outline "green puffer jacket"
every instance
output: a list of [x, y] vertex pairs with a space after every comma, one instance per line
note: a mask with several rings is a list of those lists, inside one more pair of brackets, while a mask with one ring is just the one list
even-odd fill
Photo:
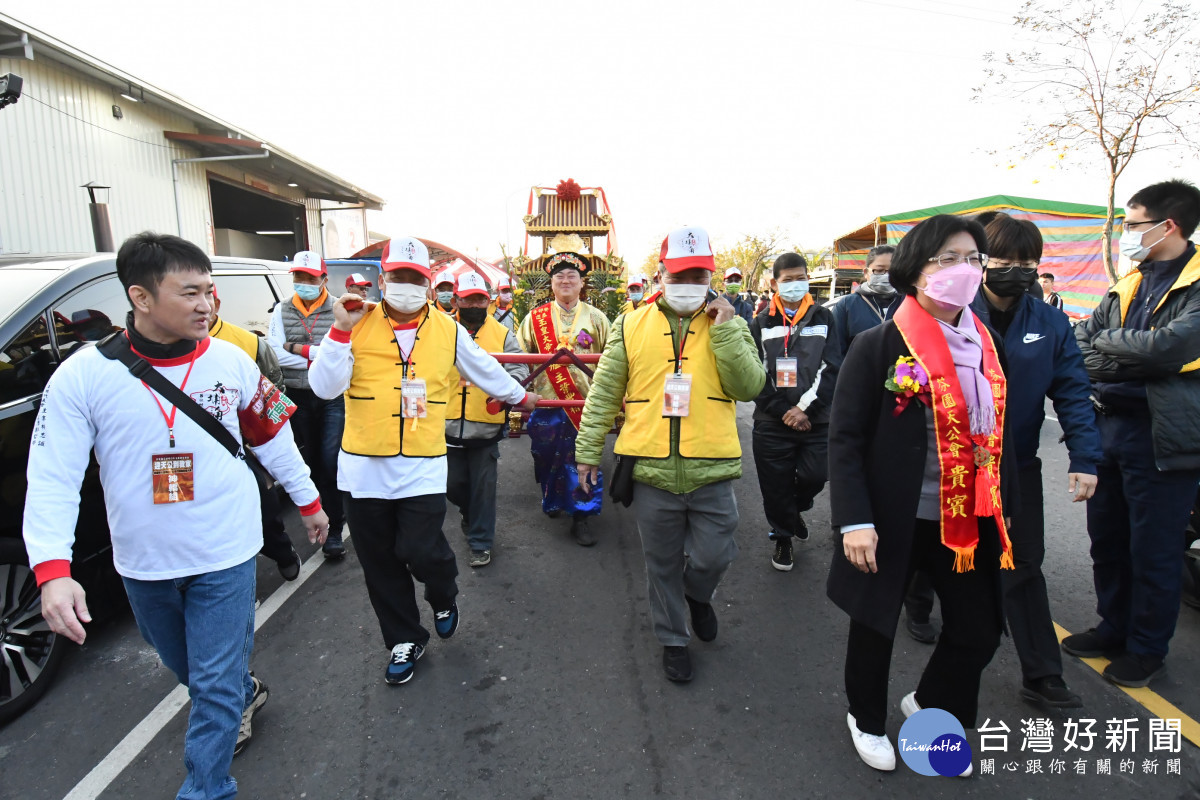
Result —
[[[603, 454], [605, 438], [623, 401], [628, 379], [628, 360], [623, 339], [623, 314], [614, 323], [588, 395], [575, 448], [577, 461], [586, 464], [599, 464]], [[727, 397], [737, 401], [750, 402], [757, 396], [766, 381], [765, 372], [747, 324], [741, 317], [736, 317], [710, 329], [710, 338], [722, 387]], [[684, 459], [678, 454], [679, 420], [673, 419], [671, 425], [671, 455], [662, 459], [638, 458], [633, 475], [636, 481], [677, 494], [689, 493], [709, 484], [741, 477], [741, 459]], [[660, 298], [657, 302], [658, 308], [671, 320], [673, 340], [678, 343], [681, 318]]]

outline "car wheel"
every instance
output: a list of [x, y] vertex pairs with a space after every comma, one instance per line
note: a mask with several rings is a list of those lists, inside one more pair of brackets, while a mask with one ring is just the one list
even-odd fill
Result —
[[41, 614], [41, 596], [21, 540], [0, 539], [0, 724], [6, 723], [32, 706], [48, 688], [60, 666], [70, 641], [52, 632]]

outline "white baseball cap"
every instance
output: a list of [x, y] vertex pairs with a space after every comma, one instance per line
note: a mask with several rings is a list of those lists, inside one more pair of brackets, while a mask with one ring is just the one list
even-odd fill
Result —
[[663, 241], [660, 253], [660, 260], [668, 272], [675, 273], [693, 268], [701, 268], [711, 271], [715, 271], [715, 261], [711, 248], [708, 234], [704, 229], [697, 227], [685, 227], [671, 232]]
[[641, 275], [630, 275], [627, 282], [627, 287], [640, 286], [645, 286], [645, 278]]
[[455, 294], [459, 297], [465, 297], [474, 294], [489, 295], [485, 281], [480, 275], [472, 271], [467, 271], [458, 277], [455, 288]]
[[438, 273], [434, 283], [435, 287], [443, 283], [450, 283], [452, 286], [455, 282], [455, 276], [452, 269], [445, 269]]
[[498, 279], [497, 284], [497, 289], [500, 290], [507, 289], [511, 289], [511, 283], [509, 278], [506, 276]]
[[372, 284], [363, 274], [355, 272], [346, 278], [345, 284], [347, 289], [353, 286], [370, 287]]
[[426, 279], [431, 275], [428, 249], [424, 243], [413, 237], [394, 237], [384, 245], [381, 266], [384, 271], [393, 271], [401, 269], [410, 269], [422, 274]]
[[724, 275], [724, 279], [728, 282], [730, 278], [735, 276], [740, 279], [742, 275], [741, 271], [735, 267], [730, 267], [725, 271]]
[[303, 272], [312, 275], [316, 277], [320, 277], [326, 273], [324, 261], [317, 252], [305, 250], [296, 253], [293, 259], [293, 264], [289, 271], [292, 272]]

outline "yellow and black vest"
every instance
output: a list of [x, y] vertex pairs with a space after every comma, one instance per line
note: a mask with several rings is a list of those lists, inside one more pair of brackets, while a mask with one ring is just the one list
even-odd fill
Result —
[[[487, 413], [486, 406], [488, 394], [473, 384], [461, 385], [464, 381], [455, 367], [452, 371], [452, 387], [457, 387], [447, 410], [446, 419], [455, 420], [465, 418], [468, 422], [500, 424], [505, 421], [504, 411], [494, 414]], [[505, 340], [510, 330], [489, 315], [473, 337], [476, 344], [487, 353], [503, 353]]]
[[688, 321], [682, 372], [692, 377], [689, 416], [678, 418], [662, 416], [666, 376], [674, 373], [678, 345], [672, 333], [671, 322], [655, 303], [648, 303], [623, 317], [623, 337], [628, 363], [624, 424], [614, 447], [615, 453], [650, 458], [665, 458], [671, 455], [671, 421], [679, 419], [679, 454], [685, 458], [721, 459], [742, 457], [736, 425], [736, 404], [723, 393], [710, 338], [711, 318], [702, 312]]
[[210, 335], [233, 344], [245, 352], [252, 360], [257, 362], [259, 337], [249, 331], [218, 318], [216, 326], [210, 330]]
[[[457, 342], [457, 325], [452, 318], [427, 306], [418, 322], [415, 343], [406, 364], [384, 303], [380, 303], [356, 325], [351, 334], [351, 346], [354, 362], [350, 385], [345, 395], [345, 425], [341, 447], [347, 453], [366, 456], [438, 457], [446, 454], [445, 421], [447, 405], [457, 384], [457, 372], [454, 367]], [[401, 380], [406, 377], [423, 379], [426, 383], [426, 418], [404, 419], [401, 415]]]

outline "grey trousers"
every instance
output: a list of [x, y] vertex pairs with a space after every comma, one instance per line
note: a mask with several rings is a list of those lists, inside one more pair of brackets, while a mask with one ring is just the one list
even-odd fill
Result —
[[690, 615], [684, 595], [701, 602], [711, 602], [718, 584], [739, 551], [735, 539], [739, 518], [732, 481], [721, 481], [685, 494], [675, 494], [640, 483], [635, 486], [632, 506], [641, 538], [645, 557], [649, 599], [655, 636], [663, 646], [684, 646], [690, 639], [687, 623]]
[[498, 462], [499, 457], [498, 444], [493, 442], [483, 447], [447, 447], [447, 499], [462, 511], [462, 529], [472, 551], [491, 550], [494, 542], [497, 506], [496, 497]]

